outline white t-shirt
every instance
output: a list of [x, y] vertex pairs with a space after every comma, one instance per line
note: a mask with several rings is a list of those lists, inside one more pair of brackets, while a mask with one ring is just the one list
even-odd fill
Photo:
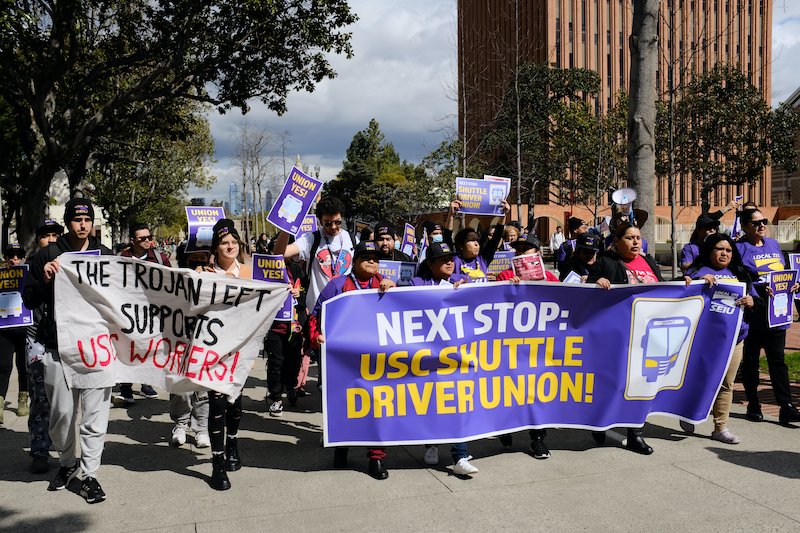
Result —
[[315, 232], [305, 233], [295, 242], [299, 250], [299, 258], [307, 262], [312, 261], [310, 282], [305, 306], [309, 309], [313, 309], [319, 294], [330, 280], [343, 275], [347, 275], [351, 272], [354, 248], [350, 236], [346, 231], [342, 230], [334, 237], [330, 237], [320, 228], [321, 236], [322, 234], [314, 259], [309, 259], [310, 250], [313, 244]]

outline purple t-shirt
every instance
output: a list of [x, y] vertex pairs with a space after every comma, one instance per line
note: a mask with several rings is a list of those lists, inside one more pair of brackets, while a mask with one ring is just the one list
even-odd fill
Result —
[[687, 243], [682, 250], [679, 264], [682, 265], [689, 264], [689, 265], [693, 263], [699, 254], [699, 246], [694, 243]]
[[470, 260], [465, 260], [459, 256], [454, 256], [455, 268], [454, 274], [462, 274], [468, 277], [471, 282], [487, 282], [488, 264], [484, 258], [480, 256], [480, 255]]
[[740, 253], [744, 265], [746, 269], [754, 278], [758, 280], [757, 284], [762, 285], [766, 284], [766, 277], [770, 272], [785, 270], [784, 258], [778, 242], [770, 238], [764, 238], [761, 246], [756, 246], [746, 241], [741, 241], [737, 243], [737, 247]]
[[[730, 280], [728, 281], [739, 282], [738, 278], [727, 268], [719, 269], [715, 269], [708, 266], [704, 266], [698, 270], [690, 272], [689, 275], [692, 279], [699, 279], [708, 274], [714, 276], [717, 281]], [[745, 321], [745, 317], [743, 317], [740, 328], [737, 343], [741, 342], [746, 338], [749, 328], [749, 324]], [[750, 294], [755, 298], [759, 297], [753, 286], [751, 285]]]

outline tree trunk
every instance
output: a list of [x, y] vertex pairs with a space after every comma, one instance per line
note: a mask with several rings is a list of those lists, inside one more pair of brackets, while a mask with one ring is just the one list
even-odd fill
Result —
[[[705, 214], [709, 212], [711, 206], [710, 201], [711, 187], [703, 185], [700, 190], [701, 210], [702, 213]], [[703, 183], [708, 183], [704, 178]]]
[[631, 62], [630, 73], [630, 93], [628, 115], [628, 184], [637, 191], [637, 207], [648, 212], [650, 221], [642, 230], [642, 235], [650, 244], [650, 250], [655, 253], [655, 190], [656, 186], [655, 171], [655, 152], [656, 92], [655, 75], [658, 63], [658, 47], [657, 28], [660, 0], [633, 0], [633, 24], [630, 39]]

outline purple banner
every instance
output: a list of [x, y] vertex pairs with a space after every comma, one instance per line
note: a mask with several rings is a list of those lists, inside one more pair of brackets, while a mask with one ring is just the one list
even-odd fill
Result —
[[416, 275], [418, 264], [411, 262], [406, 262], [387, 260], [382, 260], [379, 262], [378, 273], [382, 276], [390, 279], [395, 282], [398, 286], [407, 286], [411, 284], [411, 279]]
[[461, 204], [460, 212], [468, 214], [500, 216], [505, 215], [502, 204], [508, 195], [509, 189], [508, 183], [501, 181], [456, 177], [456, 191], [457, 197]]
[[413, 225], [405, 223], [404, 227], [404, 231], [403, 238], [401, 245], [401, 251], [411, 257], [415, 256], [414, 255], [415, 240], [415, 230]]
[[27, 275], [29, 268], [27, 264], [6, 267], [0, 268], [0, 328], [9, 328], [22, 326], [26, 326], [32, 324], [32, 311], [26, 308], [22, 299], [22, 294], [27, 279]]
[[322, 187], [322, 182], [307, 175], [297, 168], [293, 166], [282, 190], [267, 217], [268, 221], [280, 229], [297, 237], [305, 218]]
[[306, 233], [311, 233], [317, 230], [317, 219], [315, 215], [306, 215], [303, 219], [298, 232], [296, 236], [298, 238]]
[[187, 252], [201, 250], [210, 250], [213, 237], [213, 227], [218, 220], [225, 218], [224, 209], [221, 207], [187, 206], [186, 209], [189, 233], [186, 249]]
[[[252, 279], [277, 283], [283, 282], [290, 283], [286, 270], [284, 257], [280, 255], [253, 254]], [[290, 294], [286, 299], [283, 305], [279, 310], [275, 319], [277, 321], [293, 321], [293, 307], [296, 301]]]
[[793, 320], [793, 314], [792, 295], [790, 290], [797, 281], [798, 270], [784, 270], [770, 273], [768, 279], [768, 286], [773, 291], [773, 296], [768, 298], [768, 323], [770, 328], [791, 324]]
[[460, 442], [527, 428], [563, 427], [605, 429], [614, 426], [641, 426], [650, 413], [669, 414], [693, 422], [705, 420], [720, 386], [741, 324], [741, 310], [731, 303], [744, 293], [744, 284], [709, 285], [697, 281], [688, 287], [679, 283], [625, 286], [605, 290], [590, 286], [531, 283], [468, 284], [457, 289], [424, 287], [394, 288], [381, 295], [376, 290], [347, 292], [324, 303], [322, 325], [327, 342], [323, 345], [324, 445], [382, 445]]

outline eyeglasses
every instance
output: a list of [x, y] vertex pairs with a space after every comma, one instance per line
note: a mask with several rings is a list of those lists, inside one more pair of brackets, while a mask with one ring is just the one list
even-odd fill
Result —
[[150, 241], [153, 239], [152, 235], [148, 235], [139, 237], [136, 238], [138, 242], [145, 242]]
[[752, 226], [757, 227], [764, 226], [768, 225], [768, 221], [766, 219], [762, 219], [760, 220], [755, 220], [750, 222]]
[[340, 218], [339, 220], [333, 220], [324, 222], [323, 225], [324, 227], [341, 226], [343, 222]]

